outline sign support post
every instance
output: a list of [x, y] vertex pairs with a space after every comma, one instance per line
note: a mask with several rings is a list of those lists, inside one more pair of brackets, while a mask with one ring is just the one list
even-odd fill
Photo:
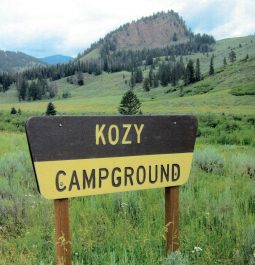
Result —
[[165, 190], [165, 215], [166, 235], [166, 249], [167, 253], [174, 252], [172, 251], [177, 251], [179, 248], [179, 195], [179, 189], [178, 185], [173, 187], [166, 187]]
[[69, 226], [69, 220], [68, 203], [68, 199], [55, 199], [54, 201], [55, 217], [55, 223], [56, 245], [56, 257], [57, 265], [71, 265], [71, 244]]

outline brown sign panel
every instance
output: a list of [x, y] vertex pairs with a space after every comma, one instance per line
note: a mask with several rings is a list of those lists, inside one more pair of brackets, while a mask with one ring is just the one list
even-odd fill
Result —
[[47, 198], [62, 198], [107, 193], [140, 189], [182, 185], [187, 180], [191, 164], [197, 127], [197, 119], [192, 116], [96, 116], [89, 117], [75, 116], [55, 116], [53, 117], [35, 117], [28, 120], [26, 124], [26, 131], [33, 163], [37, 179], [39, 191]]

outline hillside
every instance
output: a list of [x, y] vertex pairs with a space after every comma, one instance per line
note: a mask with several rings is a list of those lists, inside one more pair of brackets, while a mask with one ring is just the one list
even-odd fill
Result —
[[150, 17], [143, 18], [137, 21], [134, 21], [121, 27], [117, 30], [107, 35], [106, 38], [110, 42], [115, 42], [116, 50], [130, 49], [133, 50], [140, 50], [144, 48], [160, 48], [168, 45], [171, 43], [180, 43], [187, 42], [189, 34], [188, 30], [183, 20], [179, 17], [177, 13], [173, 12], [163, 13], [164, 12], [157, 14]]
[[81, 60], [86, 60], [91, 58], [95, 58], [98, 56], [101, 49], [106, 50], [112, 51], [125, 50], [131, 50], [135, 51], [137, 50], [159, 48], [165, 47], [169, 45], [175, 44], [186, 43], [189, 41], [191, 33], [187, 28], [184, 21], [178, 14], [173, 11], [167, 12], [161, 12], [148, 17], [142, 18], [136, 21], [133, 21], [122, 26], [106, 35], [103, 39], [100, 40], [96, 43], [91, 45], [90, 49], [86, 50], [83, 55], [79, 56]]
[[13, 73], [23, 68], [28, 68], [41, 65], [44, 65], [44, 63], [33, 57], [21, 52], [17, 52], [7, 51], [0, 50], [0, 72], [9, 72]]
[[[247, 87], [255, 87], [255, 78], [254, 74], [255, 62], [255, 36], [249, 36], [251, 37], [235, 38], [218, 41], [215, 46], [213, 51], [208, 55], [200, 53], [190, 55], [184, 58], [186, 62], [190, 58], [200, 58], [202, 72], [204, 76], [203, 80], [194, 84], [184, 87], [184, 96], [180, 98], [180, 93], [179, 89], [171, 92], [172, 86], [153, 88], [148, 92], [144, 92], [141, 83], [135, 86], [135, 91], [142, 102], [142, 109], [144, 114], [191, 113], [209, 113], [207, 112], [250, 115], [254, 115], [255, 111], [255, 103], [254, 96], [235, 96], [230, 94], [231, 90], [239, 88], [243, 90]], [[127, 82], [130, 78], [130, 73], [125, 71], [117, 73], [104, 73], [98, 76], [91, 74], [84, 74], [85, 83], [82, 87], [68, 83], [66, 77], [56, 81], [58, 89], [58, 96], [53, 100], [59, 113], [68, 114], [118, 114], [117, 109], [122, 96], [129, 87]], [[0, 104], [1, 110], [9, 111], [12, 106], [23, 111], [33, 113], [42, 113], [45, 111], [48, 99], [31, 102], [19, 102], [16, 90], [14, 87], [5, 93], [0, 93]], [[227, 57], [229, 52], [229, 47], [235, 48], [237, 55], [237, 61], [232, 64], [228, 64], [223, 70], [222, 65], [223, 56]], [[212, 76], [207, 76], [210, 58], [213, 53], [214, 55], [216, 73]], [[69, 92], [72, 97], [65, 99], [61, 96], [65, 92]], [[144, 76], [148, 75], [148, 69], [143, 69]], [[249, 60], [243, 60], [247, 53], [249, 54]], [[242, 47], [238, 46], [242, 42]]]
[[51, 64], [49, 65], [59, 64], [68, 63], [72, 61], [73, 59], [73, 58], [69, 56], [59, 55], [54, 55], [45, 57], [41, 58], [38, 58], [38, 60], [42, 61], [44, 63]]

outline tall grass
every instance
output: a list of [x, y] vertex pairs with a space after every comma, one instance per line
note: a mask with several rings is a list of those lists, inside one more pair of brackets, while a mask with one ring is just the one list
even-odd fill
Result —
[[[254, 239], [255, 207], [255, 180], [248, 174], [246, 169], [250, 167], [245, 153], [236, 156], [234, 151], [237, 147], [214, 148], [209, 146], [203, 147], [195, 150], [195, 158], [190, 178], [187, 184], [180, 188], [180, 237], [181, 243], [180, 252], [167, 257], [165, 253], [164, 198], [164, 189], [158, 189], [70, 199], [70, 213], [72, 237], [72, 258], [75, 264], [172, 264], [253, 264]], [[0, 158], [0, 189], [1, 193], [0, 222], [0, 264], [27, 264], [55, 264], [54, 251], [54, 221], [53, 202], [40, 197], [36, 189], [30, 161], [27, 151], [17, 151], [10, 146], [11, 150]], [[223, 168], [219, 162], [220, 171], [206, 170], [198, 165], [205, 162], [204, 151], [208, 154], [206, 163], [224, 158]], [[26, 142], [23, 137], [21, 147]], [[13, 136], [9, 137], [10, 142]], [[254, 150], [250, 152], [254, 155]]]

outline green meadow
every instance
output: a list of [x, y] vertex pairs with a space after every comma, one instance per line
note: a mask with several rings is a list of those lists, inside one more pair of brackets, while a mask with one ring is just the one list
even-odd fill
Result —
[[[144, 115], [157, 114], [192, 114], [197, 116], [199, 124], [192, 168], [189, 181], [180, 188], [180, 251], [167, 256], [165, 252], [164, 189], [156, 189], [70, 199], [70, 212], [73, 264], [114, 265], [140, 264], [185, 265], [222, 264], [226, 265], [255, 264], [255, 106], [255, 74], [255, 36], [231, 39], [218, 41], [214, 48], [215, 75], [208, 77], [209, 61], [212, 53], [191, 55], [186, 58], [200, 59], [204, 80], [185, 87], [182, 92], [171, 86], [152, 89], [148, 92], [144, 92], [141, 83], [133, 89], [142, 103], [142, 111]], [[55, 264], [54, 222], [53, 201], [44, 199], [38, 194], [24, 130], [25, 121], [30, 117], [36, 115], [44, 115], [49, 100], [18, 102], [15, 86], [0, 96], [0, 264], [35, 265]], [[57, 81], [58, 95], [53, 101], [59, 115], [117, 115], [120, 101], [123, 95], [129, 88], [127, 84], [131, 73], [125, 72], [97, 75], [84, 74], [85, 85], [81, 86], [69, 84], [65, 78]], [[237, 61], [224, 67], [223, 60], [233, 48], [237, 55]], [[9, 114], [12, 107], [21, 110], [21, 114]], [[71, 98], [62, 99], [63, 92], [70, 92]], [[144, 76], [148, 75], [148, 69], [143, 69]]]

